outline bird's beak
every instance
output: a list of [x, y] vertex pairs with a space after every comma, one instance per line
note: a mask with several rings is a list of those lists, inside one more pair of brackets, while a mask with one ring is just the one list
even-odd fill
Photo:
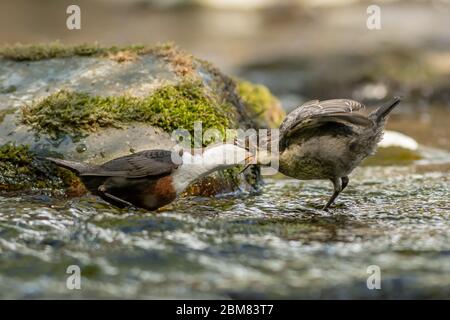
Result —
[[250, 164], [254, 162], [255, 158], [253, 155], [254, 154], [248, 154], [246, 158], [245, 159], [245, 163], [247, 164], [251, 163]]
[[255, 159], [254, 155], [249, 153], [245, 159], [245, 167], [238, 173], [240, 174], [245, 171], [248, 167], [255, 163]]

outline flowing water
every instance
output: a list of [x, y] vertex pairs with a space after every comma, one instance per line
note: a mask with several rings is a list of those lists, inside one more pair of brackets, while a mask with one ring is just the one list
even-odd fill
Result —
[[[119, 210], [93, 197], [59, 199], [43, 196], [0, 197], [0, 298], [326, 298], [450, 298], [450, 126], [450, 109], [448, 104], [430, 109], [428, 99], [419, 105], [409, 97], [417, 88], [405, 92], [409, 103], [403, 103], [388, 121], [390, 128], [410, 135], [423, 146], [436, 148], [425, 161], [402, 166], [361, 166], [351, 176], [350, 184], [338, 199], [335, 207], [328, 214], [319, 209], [331, 194], [331, 183], [324, 181], [300, 181], [269, 177], [258, 194], [236, 194], [213, 198], [184, 198], [157, 212]], [[313, 74], [322, 70], [325, 74], [313, 84], [324, 92], [305, 91], [303, 86], [313, 81], [299, 57], [316, 57], [322, 54], [367, 52], [362, 68], [380, 55], [375, 50], [386, 47], [386, 42], [404, 48], [409, 53], [431, 49], [433, 64], [439, 72], [448, 72], [449, 60], [444, 59], [449, 50], [448, 7], [438, 1], [383, 7], [383, 30], [371, 31], [366, 30], [366, 3], [356, 6], [340, 6], [332, 10], [293, 10], [289, 7], [271, 11], [211, 11], [203, 10], [157, 11], [140, 7], [126, 9], [98, 1], [82, 1], [83, 12], [103, 23], [90, 23], [89, 32], [61, 33], [59, 7], [39, 5], [34, 9], [29, 1], [16, 1], [3, 4], [5, 14], [0, 20], [9, 27], [0, 28], [0, 39], [8, 41], [36, 42], [62, 38], [66, 42], [91, 42], [99, 40], [105, 44], [164, 42], [172, 39], [184, 48], [234, 73], [243, 64], [287, 59], [292, 62], [266, 68], [258, 67], [237, 73], [244, 78], [264, 83], [289, 107], [312, 97], [349, 97], [358, 92], [358, 83], [344, 83], [345, 92], [334, 93], [336, 83], [322, 82], [331, 74], [344, 75], [353, 70], [356, 62], [351, 59], [338, 73], [330, 56], [309, 64]], [[79, 265], [81, 272], [81, 290], [69, 290], [65, 282], [71, 275], [65, 272], [70, 265]], [[375, 265], [381, 272], [381, 290], [369, 290], [366, 282]], [[435, 84], [419, 83], [426, 98]], [[423, 72], [420, 68], [412, 77], [408, 72], [402, 79], [413, 80]], [[364, 75], [356, 78], [371, 82], [372, 77]], [[401, 55], [392, 65], [397, 66], [405, 55]], [[127, 28], [116, 21], [127, 20]], [[439, 85], [449, 81], [439, 80]]]
[[[385, 167], [363, 167], [356, 170], [347, 189], [340, 197], [335, 208], [328, 213], [318, 210], [331, 192], [331, 184], [319, 181], [303, 182], [287, 179], [267, 179], [259, 194], [230, 195], [217, 198], [184, 198], [157, 213], [119, 210], [92, 197], [54, 200], [43, 196], [7, 198], [0, 197], [0, 292], [1, 298], [381, 298], [448, 298], [450, 294], [450, 182], [448, 165], [431, 166]], [[69, 290], [66, 286], [68, 265], [78, 265], [81, 270], [81, 290]], [[367, 289], [368, 266], [377, 265], [381, 271], [381, 290]]]

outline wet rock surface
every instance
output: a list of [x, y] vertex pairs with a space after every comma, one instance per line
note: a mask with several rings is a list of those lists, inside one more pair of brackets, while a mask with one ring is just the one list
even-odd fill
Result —
[[[207, 62], [195, 58], [171, 45], [161, 45], [153, 47], [106, 48], [81, 46], [69, 47], [55, 43], [41, 46], [20, 46], [3, 48], [0, 52], [0, 83], [2, 90], [0, 94], [0, 145], [28, 146], [31, 156], [55, 155], [66, 159], [102, 163], [117, 157], [143, 150], [160, 148], [170, 149], [175, 143], [171, 137], [172, 130], [185, 129], [192, 134], [194, 121], [202, 121], [203, 130], [214, 128], [224, 132], [226, 128], [246, 128], [256, 126], [252, 119], [256, 107], [264, 111], [265, 105], [258, 106], [258, 102], [248, 103], [240, 97], [236, 83]], [[241, 183], [245, 189], [255, 187], [231, 170], [229, 176], [242, 182], [230, 184], [226, 175], [215, 175], [218, 185], [214, 190], [219, 191], [224, 184], [223, 191], [235, 191]], [[2, 190], [30, 189], [37, 184], [30, 181], [28, 188], [23, 184], [14, 185], [13, 179], [3, 179]], [[281, 112], [280, 104], [270, 107], [277, 112]], [[272, 97], [267, 90], [266, 96]]]

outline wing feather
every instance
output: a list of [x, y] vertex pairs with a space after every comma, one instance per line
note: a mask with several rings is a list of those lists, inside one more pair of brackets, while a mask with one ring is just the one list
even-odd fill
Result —
[[182, 163], [174, 163], [172, 159], [172, 152], [165, 150], [146, 150], [137, 153], [114, 159], [100, 166], [99, 169], [94, 172], [89, 172], [81, 175], [86, 176], [118, 176], [132, 178], [139, 178], [149, 176], [168, 175]]
[[323, 101], [315, 100], [307, 101], [289, 114], [280, 126], [280, 137], [281, 145], [283, 145], [287, 138], [291, 135], [300, 131], [320, 126], [326, 123], [332, 122], [339, 123], [346, 125], [352, 125], [369, 126], [373, 125], [372, 121], [362, 114], [357, 112], [365, 108], [364, 105], [356, 101], [348, 99], [332, 99]]
[[[290, 135], [295, 127], [297, 129], [301, 127], [303, 122], [312, 123], [324, 122], [324, 119], [320, 120], [321, 117], [328, 116], [335, 116], [342, 121], [347, 121], [351, 123], [356, 121], [368, 124], [370, 120], [366, 121], [362, 120], [362, 118], [367, 118], [362, 115], [354, 112], [358, 111], [364, 108], [364, 105], [356, 101], [347, 99], [334, 99], [325, 101], [313, 100], [307, 102], [290, 113], [283, 122], [280, 127], [280, 136]], [[327, 118], [328, 122], [333, 118]]]

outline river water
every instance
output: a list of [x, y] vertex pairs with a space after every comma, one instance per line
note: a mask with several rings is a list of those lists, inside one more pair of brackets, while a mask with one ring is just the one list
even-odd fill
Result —
[[[183, 198], [157, 212], [119, 210], [91, 196], [71, 199], [58, 199], [45, 196], [0, 197], [0, 298], [319, 298], [450, 298], [450, 126], [450, 109], [447, 102], [431, 109], [427, 100], [418, 102], [407, 96], [408, 102], [400, 106], [389, 120], [389, 128], [408, 134], [419, 142], [424, 150], [432, 148], [426, 160], [404, 165], [359, 167], [351, 176], [350, 184], [337, 200], [336, 206], [327, 213], [320, 210], [332, 192], [331, 183], [324, 181], [299, 181], [269, 176], [257, 194], [237, 193], [214, 198]], [[366, 32], [366, 6], [344, 6], [314, 14], [308, 10], [280, 17], [267, 13], [224, 11], [156, 11], [152, 9], [118, 10], [113, 6], [97, 9], [87, 7], [89, 2], [83, 1], [83, 11], [103, 24], [90, 24], [87, 32], [65, 33], [56, 25], [60, 19], [27, 19], [9, 10], [2, 10], [12, 17], [1, 20], [15, 25], [5, 34], [0, 32], [0, 38], [9, 41], [39, 42], [60, 38], [66, 42], [95, 41], [114, 44], [174, 40], [190, 51], [212, 61], [231, 73], [252, 62], [291, 59], [277, 74], [278, 67], [256, 67], [237, 72], [241, 77], [266, 84], [289, 107], [317, 95], [316, 91], [302, 90], [302, 81], [308, 85], [312, 80], [302, 67], [289, 64], [300, 54], [316, 57], [318, 53], [369, 51], [365, 65], [377, 57], [373, 48], [383, 48], [385, 39], [400, 46], [433, 50], [439, 53], [449, 51], [448, 11], [433, 6], [423, 10], [423, 4], [384, 7], [383, 30]], [[67, 268], [73, 264], [81, 269], [81, 290], [71, 290], [66, 286]], [[369, 290], [367, 280], [374, 265], [381, 271], [381, 289]], [[320, 76], [314, 84], [326, 93], [335, 85], [324, 85]], [[446, 64], [433, 58], [442, 73]], [[346, 91], [332, 95], [350, 97]], [[321, 63], [310, 66], [314, 73]], [[127, 20], [127, 28], [117, 22]], [[355, 61], [350, 61], [348, 69], [352, 69]]]
[[[68, 200], [55, 200], [44, 196], [34, 197], [0, 198], [0, 292], [2, 298], [381, 298], [448, 298], [450, 294], [450, 189], [449, 166], [439, 164], [440, 172], [433, 166], [383, 167], [363, 167], [355, 171], [348, 189], [340, 197], [335, 208], [328, 213], [318, 210], [332, 190], [330, 184], [321, 181], [303, 182], [287, 179], [267, 179], [259, 194], [229, 195], [218, 198], [184, 198], [157, 213], [120, 210], [91, 197]], [[78, 265], [81, 270], [81, 290], [69, 290], [66, 286], [68, 265]], [[381, 269], [381, 290], [367, 289], [368, 267], [374, 265]]]

